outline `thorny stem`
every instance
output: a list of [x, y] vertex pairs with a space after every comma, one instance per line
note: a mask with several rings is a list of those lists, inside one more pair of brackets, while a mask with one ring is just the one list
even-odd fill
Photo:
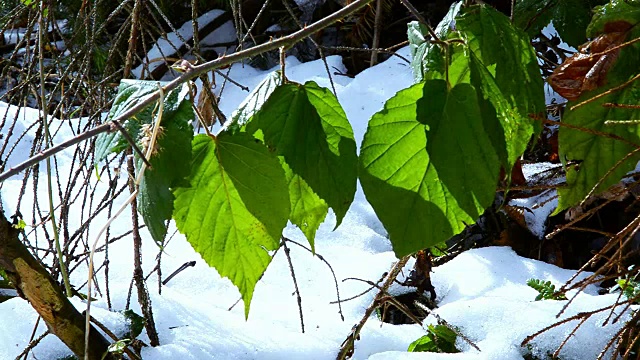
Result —
[[[307, 37], [314, 34], [361, 9], [374, 0], [356, 0], [351, 4], [332, 14], [292, 34], [230, 55], [222, 56], [214, 60], [196, 66], [170, 82], [163, 88], [163, 92], [168, 92], [188, 81], [208, 72], [257, 55], [286, 46], [290, 46]], [[102, 133], [110, 131], [111, 127], [110, 122], [101, 125], [47, 150], [0, 174], [0, 182], [45, 159], [69, 147]], [[127, 119], [132, 117], [146, 107], [159, 99], [160, 90], [151, 94], [112, 120], [116, 122], [123, 122]]]
[[[148, 291], [143, 277], [141, 248], [142, 242], [139, 231], [137, 202], [137, 198], [133, 197], [131, 204], [131, 211], [133, 230], [134, 266], [134, 272], [133, 277], [138, 294], [138, 301], [145, 319], [144, 325], [150, 340], [150, 345], [155, 347], [159, 345], [159, 339], [157, 331], [155, 327], [155, 323]], [[138, 189], [139, 181], [134, 182], [133, 178], [135, 171], [133, 158], [130, 157], [127, 164], [128, 172], [131, 177], [129, 180], [129, 188], [132, 194], [138, 194]], [[141, 170], [138, 179], [144, 173]], [[159, 118], [156, 123], [159, 123]]]
[[[59, 230], [57, 226], [54, 206], [53, 201], [53, 192], [51, 162], [49, 157], [46, 159], [47, 183], [49, 202], [49, 215], [51, 222], [57, 256], [61, 274], [64, 284], [67, 297], [73, 297], [68, 274], [61, 248], [59, 236]], [[50, 135], [47, 112], [47, 105], [45, 89], [44, 54], [43, 32], [46, 25], [43, 16], [45, 9], [45, 1], [41, 1], [40, 6], [40, 22], [38, 32], [39, 54], [38, 53], [39, 63], [40, 87], [41, 113], [41, 117], [43, 122], [44, 132], [44, 147], [47, 148], [50, 143]]]
[[[130, 196], [110, 219], [106, 223], [100, 230], [93, 244], [89, 257], [89, 264], [87, 286], [87, 303], [85, 325], [85, 349], [90, 349], [89, 348], [89, 335], [91, 327], [90, 318], [91, 294], [93, 273], [94, 268], [93, 257], [99, 240], [101, 239], [102, 235], [111, 224], [126, 208], [130, 204], [134, 201], [138, 193], [138, 189], [137, 189], [143, 174], [147, 167], [146, 163], [144, 161], [140, 168], [138, 176], [136, 178], [135, 185], [136, 189], [132, 192]], [[158, 130], [163, 113], [164, 107], [164, 89], [158, 84], [159, 104], [159, 108], [152, 134], [147, 151], [147, 158], [149, 158], [155, 146]], [[88, 351], [85, 350], [84, 360], [88, 360]]]

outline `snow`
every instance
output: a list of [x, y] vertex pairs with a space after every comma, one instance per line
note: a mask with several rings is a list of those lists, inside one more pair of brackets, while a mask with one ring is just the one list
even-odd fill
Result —
[[[509, 205], [525, 209], [523, 213], [529, 230], [540, 239], [545, 235], [546, 221], [552, 212], [556, 209], [558, 202], [558, 195], [556, 189], [550, 189], [543, 191], [537, 195], [529, 197], [513, 199], [509, 201]], [[535, 185], [556, 185], [564, 181], [564, 176], [558, 176], [554, 177], [553, 175], [561, 165], [552, 163], [537, 163], [533, 164], [525, 164], [521, 167], [528, 183]]]
[[[239, 299], [239, 293], [229, 280], [221, 277], [196, 254], [182, 235], [177, 234], [164, 249], [161, 266], [165, 276], [187, 261], [197, 260], [195, 267], [186, 269], [163, 287], [160, 296], [153, 274], [148, 283], [161, 346], [142, 348], [143, 359], [334, 359], [341, 345], [374, 297], [372, 292], [342, 304], [343, 322], [338, 311], [334, 281], [326, 265], [307, 251], [291, 243], [291, 255], [301, 293], [306, 333], [301, 333], [297, 304], [289, 268], [284, 252], [279, 251], [256, 288], [248, 320], [244, 316], [242, 303], [228, 310]], [[410, 354], [405, 351], [410, 343], [426, 333], [420, 325], [383, 325], [374, 315], [367, 321], [355, 346], [354, 359], [522, 359], [527, 350], [519, 344], [529, 335], [563, 318], [613, 304], [617, 294], [599, 295], [595, 286], [588, 287], [560, 317], [555, 316], [566, 302], [549, 300], [534, 302], [537, 292], [525, 284], [531, 278], [550, 280], [559, 287], [576, 272], [517, 256], [510, 248], [492, 247], [467, 251], [434, 270], [432, 278], [438, 297], [437, 315], [456, 327], [480, 348], [479, 352], [459, 338], [457, 345], [464, 352], [457, 354]], [[331, 213], [317, 232], [316, 249], [332, 266], [337, 276], [341, 298], [351, 297], [369, 287], [358, 281], [340, 281], [348, 277], [377, 281], [396, 259], [384, 229], [359, 188], [355, 200], [340, 227], [334, 231], [335, 217]], [[333, 76], [338, 97], [352, 125], [358, 143], [362, 140], [369, 118], [394, 94], [412, 83], [411, 67], [398, 57], [392, 58], [352, 78]], [[92, 304], [91, 314], [117, 334], [123, 335], [126, 320], [116, 311], [124, 310], [133, 268], [131, 241], [123, 240], [110, 245], [110, 287], [113, 311], [108, 310], [106, 299], [100, 296]], [[26, 301], [16, 298], [0, 304], [0, 359], [14, 359], [28, 343], [37, 315]], [[602, 326], [608, 311], [590, 318], [564, 347], [560, 355], [562, 359], [593, 359], [629, 316], [624, 314], [618, 323]], [[288, 57], [286, 71], [291, 80], [302, 82], [313, 79], [323, 86], [330, 86], [324, 65], [320, 60], [302, 64]], [[531, 351], [539, 356], [554, 351], [577, 323], [572, 321], [541, 335], [532, 342]], [[31, 353], [30, 358], [56, 359], [70, 353], [55, 336], [48, 336]], [[269, 73], [237, 64], [231, 67], [229, 77], [252, 89]], [[22, 182], [13, 177], [3, 183], [2, 200], [8, 215], [14, 212]], [[248, 93], [228, 83], [221, 98], [221, 108], [228, 116]], [[143, 230], [143, 269], [147, 275], [156, 264], [157, 249], [148, 233]], [[111, 226], [112, 234], [121, 234], [131, 228], [130, 216], [122, 215]], [[37, 111], [22, 108], [18, 126], [26, 127], [38, 118]], [[59, 156], [60, 175], [68, 174], [73, 148]], [[289, 225], [283, 234], [297, 242], [306, 243], [302, 232]], [[79, 215], [90, 212], [74, 203], [71, 213], [78, 214], [70, 219], [70, 227], [79, 226]], [[78, 286], [86, 281], [86, 266], [72, 273], [71, 282]], [[90, 233], [93, 240], [106, 218], [102, 214], [94, 220]], [[329, 69], [345, 71], [340, 57], [328, 57]], [[21, 161], [31, 146], [26, 138], [16, 153]], [[94, 180], [92, 185], [100, 196], [106, 191], [108, 184]], [[63, 127], [53, 141], [58, 143], [72, 134]], [[25, 194], [21, 205], [27, 209], [34, 201], [33, 194]], [[396, 294], [411, 290], [395, 284], [390, 291]], [[73, 303], [82, 312], [85, 308], [85, 303], [74, 297]], [[105, 254], [98, 253], [94, 262], [101, 265]], [[414, 263], [411, 259], [402, 272], [407, 275]], [[46, 192], [37, 196], [41, 204], [46, 202]], [[134, 295], [132, 309], [141, 314]], [[409, 57], [408, 47], [398, 51], [402, 56]], [[97, 283], [104, 286], [104, 275], [100, 272]], [[425, 325], [437, 322], [433, 317], [427, 317]], [[41, 322], [35, 336], [46, 330]], [[143, 332], [140, 339], [148, 343], [148, 336]], [[30, 215], [25, 212], [26, 222], [31, 223]], [[125, 198], [121, 196], [115, 202], [121, 204]], [[590, 274], [584, 272], [576, 281]], [[533, 169], [529, 176], [540, 171]]]
[[[142, 78], [143, 73], [150, 73], [162, 63], [162, 61], [157, 61], [165, 57], [171, 57], [184, 43], [182, 39], [187, 40], [193, 38], [193, 27], [191, 22], [187, 22], [174, 32], [170, 32], [164, 37], [159, 38], [151, 49], [146, 55], [145, 60], [150, 63], [144, 63], [132, 70], [132, 74], [138, 78]], [[236, 40], [235, 30], [230, 20], [219, 27], [203, 39], [202, 38], [203, 45], [213, 45], [221, 43], [227, 43]], [[215, 9], [208, 12], [198, 18], [198, 30], [202, 28], [213, 21], [224, 13], [224, 11]]]

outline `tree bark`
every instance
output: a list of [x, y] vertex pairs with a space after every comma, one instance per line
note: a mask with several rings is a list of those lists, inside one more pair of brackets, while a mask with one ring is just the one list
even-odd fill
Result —
[[[56, 335], [79, 358], [83, 358], [85, 351], [84, 341], [85, 335], [85, 318], [76, 309], [65, 296], [57, 283], [41, 264], [20, 241], [18, 237], [19, 233], [0, 211], [0, 265], [22, 298], [27, 299], [33, 307], [45, 322], [51, 333]], [[110, 344], [93, 326], [90, 333], [90, 346], [88, 350], [89, 360], [100, 360]], [[115, 356], [108, 353], [105, 359], [116, 360]]]

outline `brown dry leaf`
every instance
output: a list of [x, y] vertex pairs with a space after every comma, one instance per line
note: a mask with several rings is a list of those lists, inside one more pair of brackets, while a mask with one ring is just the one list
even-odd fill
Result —
[[200, 93], [198, 97], [198, 102], [197, 109], [199, 114], [202, 118], [203, 122], [208, 126], [210, 126], [215, 122], [215, 118], [212, 100], [211, 97], [207, 95], [207, 91], [203, 89]]
[[586, 212], [592, 204], [599, 200], [610, 200], [619, 202], [624, 200], [631, 193], [626, 187], [625, 183], [618, 183], [609, 188], [608, 190], [602, 193], [597, 195], [593, 195], [588, 198], [581, 204], [577, 205], [572, 208], [568, 209], [565, 214], [565, 220], [570, 221], [574, 220]]
[[615, 22], [607, 25], [605, 29], [605, 33], [597, 37], [592, 41], [587, 43], [581, 47], [579, 51], [567, 59], [559, 66], [554, 70], [553, 74], [549, 76], [548, 81], [552, 88], [559, 94], [569, 100], [576, 100], [583, 92], [593, 90], [605, 84], [607, 72], [616, 61], [621, 49], [602, 53], [621, 44], [624, 40], [631, 25], [625, 21]]
[[525, 218], [524, 213], [525, 209], [521, 207], [505, 205], [503, 208], [504, 211], [507, 216], [521, 227], [525, 229], [529, 228], [528, 227]]

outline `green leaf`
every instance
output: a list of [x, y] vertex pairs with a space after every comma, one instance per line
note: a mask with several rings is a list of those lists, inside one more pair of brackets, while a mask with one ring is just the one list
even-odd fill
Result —
[[[130, 342], [130, 339], [120, 339], [113, 343], [108, 346], [107, 352], [119, 355], [123, 355], [124, 351]], [[102, 359], [106, 359], [106, 354], [102, 355]]]
[[261, 131], [265, 144], [283, 158], [289, 169], [288, 175], [291, 204], [290, 221], [301, 228], [312, 246], [314, 235], [319, 225], [325, 218], [327, 205], [333, 209], [337, 220], [336, 227], [341, 223], [355, 195], [357, 176], [357, 159], [356, 148], [353, 132], [344, 112], [337, 99], [329, 90], [319, 87], [315, 82], [307, 82], [305, 85], [290, 83], [278, 87], [263, 106], [253, 117], [247, 127], [247, 132], [252, 134]]
[[552, 20], [555, 28], [563, 41], [575, 48], [577, 48], [587, 41], [586, 29], [590, 22], [592, 14], [592, 7], [597, 3], [602, 3], [606, 1], [572, 0], [560, 0], [554, 10]]
[[1, 267], [0, 270], [0, 289], [4, 289], [13, 288], [10, 281], [9, 282], [8, 277], [5, 272]]
[[[568, 125], [559, 129], [559, 147], [560, 157], [565, 165], [570, 161], [579, 162], [579, 168], [574, 165], [566, 168], [566, 178], [567, 186], [558, 190], [560, 196], [556, 214], [579, 203], [595, 188], [594, 195], [601, 193], [617, 182], [628, 172], [633, 170], [640, 158], [637, 153], [631, 154], [637, 148], [636, 144], [640, 144], [640, 124], [628, 124], [605, 125], [605, 121], [640, 120], [640, 110], [615, 107], [603, 107], [604, 103], [625, 104], [638, 104], [640, 100], [640, 85], [637, 81], [623, 88], [573, 109], [575, 105], [590, 99], [624, 83], [637, 74], [637, 65], [640, 60], [640, 45], [632, 44], [621, 49], [616, 61], [606, 75], [607, 85], [584, 94], [574, 102], [568, 102], [562, 121]], [[590, 27], [592, 32], [597, 33], [607, 22], [624, 20], [640, 14], [640, 8], [613, 0], [609, 5], [599, 8]], [[636, 26], [630, 30], [625, 40], [633, 39], [640, 36], [640, 29]], [[597, 132], [611, 135], [605, 136]]]
[[289, 188], [289, 193], [291, 205], [290, 221], [301, 229], [310, 244], [312, 252], [315, 252], [315, 234], [320, 225], [324, 220], [328, 212], [328, 206], [326, 202], [317, 195], [304, 179], [300, 176], [295, 174], [285, 161], [283, 157], [280, 157], [283, 168], [285, 171], [285, 175]]
[[[424, 80], [438, 78], [443, 78], [446, 64], [445, 59], [445, 54], [441, 46], [431, 43], [429, 34], [426, 26], [418, 21], [413, 21], [408, 24], [408, 38], [410, 46], [411, 58], [411, 65], [416, 83]], [[454, 32], [455, 24], [455, 18], [460, 10], [462, 2], [459, 1], [452, 4], [448, 12], [438, 25], [434, 31], [440, 40], [445, 40]]]
[[[561, 158], [565, 164], [569, 161], [575, 161], [580, 162], [578, 170], [575, 166], [567, 167], [566, 186], [557, 190], [560, 196], [556, 213], [581, 202], [591, 191], [599, 183], [593, 194], [599, 194], [618, 182], [626, 173], [634, 169], [640, 158], [640, 154], [636, 153], [622, 161], [629, 154], [637, 147], [614, 138], [562, 126], [559, 133], [559, 143]], [[640, 126], [631, 124], [607, 126], [603, 123], [607, 120], [623, 120], [640, 119], [640, 110], [603, 107], [603, 103], [637, 104], [640, 99], [640, 85], [636, 82], [623, 90], [609, 94], [577, 108], [573, 111], [569, 110], [574, 103], [568, 103], [563, 122], [569, 125], [610, 134], [616, 137], [620, 137], [636, 144], [640, 144]], [[581, 102], [607, 90], [612, 86], [607, 86], [594, 92], [590, 92], [580, 97], [576, 102]]]
[[525, 33], [511, 25], [509, 18], [491, 7], [477, 5], [463, 10], [461, 15], [457, 19], [457, 27], [467, 38], [468, 46], [477, 56], [485, 67], [489, 69], [495, 78], [495, 82], [507, 101], [523, 116], [529, 116], [529, 114], [541, 114], [545, 112], [544, 84], [540, 72], [535, 51], [530, 44], [529, 38]]
[[590, 24], [589, 24], [586, 32], [588, 37], [595, 37], [605, 32], [605, 26], [610, 23], [619, 21], [623, 21], [633, 25], [640, 23], [640, 4], [636, 1], [612, 0], [605, 5], [596, 7]]
[[[478, 89], [478, 100], [481, 108], [484, 127], [503, 166], [508, 174], [517, 159], [525, 150], [531, 136], [540, 126], [532, 121], [528, 116], [533, 113], [542, 113], [545, 109], [542, 77], [540, 76], [535, 53], [526, 34], [512, 26], [508, 18], [490, 7], [482, 6], [474, 6], [462, 10], [455, 22], [459, 32], [447, 34], [451, 38], [458, 36], [465, 40], [464, 46], [457, 42], [450, 44], [449, 49], [450, 54], [448, 76], [450, 87], [460, 83], [470, 83]], [[428, 78], [444, 78], [444, 74], [433, 68], [424, 75]]]
[[576, 48], [580, 45], [587, 41], [587, 27], [591, 19], [591, 15], [592, 8], [596, 5], [606, 3], [606, 0], [520, 0], [516, 2], [514, 9], [514, 23], [521, 29], [525, 30], [529, 36], [534, 37], [548, 24], [553, 21], [553, 24], [563, 41]]
[[143, 332], [146, 321], [144, 317], [139, 315], [132, 310], [128, 309], [120, 312], [128, 321], [129, 334], [127, 334], [130, 339], [135, 339]]
[[[166, 94], [163, 100], [163, 113], [160, 125], [162, 129], [156, 143], [156, 149], [149, 160], [152, 166], [146, 170], [139, 185], [138, 202], [138, 210], [156, 243], [161, 244], [166, 234], [166, 222], [172, 217], [174, 197], [169, 188], [178, 185], [189, 175], [189, 167], [191, 156], [191, 141], [193, 137], [193, 129], [190, 124], [195, 118], [191, 103], [186, 97], [188, 93], [188, 85], [184, 85]], [[137, 104], [146, 97], [158, 90], [158, 82], [146, 81], [122, 80], [118, 93], [109, 114], [109, 119], [113, 119]], [[150, 137], [150, 128], [155, 121], [158, 110], [154, 111], [155, 105], [149, 105], [134, 117], [126, 120], [124, 128], [142, 151], [146, 153], [146, 144]], [[119, 131], [98, 136], [96, 147], [96, 158], [102, 161], [110, 152], [121, 152], [131, 146]], [[134, 153], [136, 173], [141, 169], [142, 161], [138, 154]]]
[[282, 75], [281, 71], [274, 71], [267, 76], [256, 86], [234, 112], [232, 116], [232, 122], [229, 127], [229, 131], [234, 132], [238, 131], [243, 126], [247, 124], [252, 116], [260, 109], [274, 91], [282, 82]]
[[428, 80], [401, 91], [386, 103], [384, 109], [372, 117], [362, 145], [360, 160], [360, 178], [365, 195], [388, 232], [396, 255], [400, 257], [440, 243], [461, 232], [467, 224], [472, 224], [492, 202], [498, 179], [499, 161], [483, 126], [476, 90], [470, 84], [458, 84], [449, 91], [444, 80]]
[[19, 230], [23, 230], [25, 229], [27, 225], [25, 221], [22, 219], [18, 219], [17, 224], [13, 224], [12, 227]]
[[197, 135], [193, 141], [193, 158], [189, 180], [190, 186], [175, 188], [174, 193], [176, 198], [174, 216], [178, 229], [186, 235], [188, 241], [209, 265], [217, 269], [221, 276], [228, 277], [239, 289], [245, 304], [245, 315], [248, 316], [251, 300], [255, 286], [271, 261], [270, 252], [278, 247], [280, 237], [289, 215], [289, 197], [284, 172], [278, 158], [256, 139], [245, 133], [233, 134], [223, 133], [214, 139], [206, 135]]
[[[114, 119], [126, 111], [135, 106], [151, 94], [157, 91], [159, 85], [166, 85], [166, 82], [149, 81], [131, 80], [125, 79], [120, 82], [117, 94], [108, 116], [108, 120]], [[96, 148], [95, 153], [96, 161], [101, 161], [110, 153], [118, 153], [130, 146], [119, 131], [113, 132], [100, 134], [96, 140]], [[189, 90], [187, 84], [182, 84], [184, 85], [172, 91], [165, 95], [164, 102], [163, 118], [171, 116], [176, 111], [188, 94]], [[132, 118], [125, 120], [124, 127], [133, 139], [137, 139], [140, 131], [140, 125], [144, 123], [150, 123], [155, 104], [151, 104], [144, 109]]]
[[429, 325], [427, 330], [428, 334], [416, 340], [409, 345], [408, 352], [424, 352], [447, 353], [456, 353], [460, 352], [455, 346], [457, 335], [453, 330], [444, 325]]
[[536, 290], [539, 294], [536, 296], [535, 301], [546, 300], [567, 300], [566, 296], [562, 293], [556, 293], [555, 285], [552, 284], [551, 281], [543, 281], [539, 279], [530, 279], [526, 282], [528, 286]]
[[[152, 166], [146, 169], [139, 185], [138, 202], [138, 209], [154, 240], [158, 245], [162, 245], [166, 232], [166, 222], [172, 218], [174, 198], [170, 188], [183, 184], [190, 173], [191, 151], [191, 142], [193, 138], [193, 129], [189, 122], [196, 118], [190, 101], [184, 100], [178, 109], [171, 115], [163, 116], [162, 125], [162, 134], [157, 140], [157, 154], [153, 154], [149, 160]], [[135, 154], [137, 172], [142, 167], [142, 160]]]
[[491, 141], [493, 147], [500, 159], [503, 167], [509, 175], [514, 164], [527, 148], [529, 140], [534, 131], [532, 120], [517, 111], [514, 105], [509, 102], [497, 85], [494, 78], [472, 51], [470, 54], [471, 82], [478, 91], [478, 100], [481, 110], [485, 130]]

